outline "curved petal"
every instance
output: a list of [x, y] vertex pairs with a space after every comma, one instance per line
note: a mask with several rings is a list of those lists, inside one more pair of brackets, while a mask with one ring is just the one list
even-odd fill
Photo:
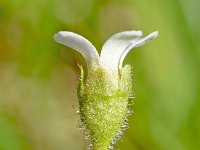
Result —
[[141, 38], [137, 43], [135, 46], [136, 47], [138, 47], [145, 44], [151, 40], [157, 37], [158, 35], [158, 31], [154, 31], [156, 32], [153, 32], [144, 38]]
[[126, 32], [121, 32], [114, 35], [111, 38], [106, 41], [102, 48], [101, 54], [100, 57], [100, 61], [101, 65], [107, 69], [112, 70], [118, 70], [119, 65], [119, 61], [121, 56], [124, 52], [127, 47], [132, 43], [134, 43], [138, 41], [142, 35], [142, 32], [140, 31], [124, 31]]
[[54, 35], [54, 40], [59, 43], [67, 46], [74, 49], [79, 52], [83, 55], [87, 63], [88, 69], [88, 70], [95, 66], [99, 65], [99, 55], [96, 49], [91, 43], [91, 42], [86, 39], [80, 35], [76, 34], [76, 33], [64, 31], [60, 31]]
[[152, 33], [144, 38], [142, 38], [139, 40], [130, 44], [126, 49], [122, 55], [121, 56], [119, 64], [119, 68], [122, 68], [123, 62], [125, 58], [129, 51], [135, 47], [138, 47], [145, 44], [151, 40], [157, 37], [158, 35], [158, 31], [156, 31]]

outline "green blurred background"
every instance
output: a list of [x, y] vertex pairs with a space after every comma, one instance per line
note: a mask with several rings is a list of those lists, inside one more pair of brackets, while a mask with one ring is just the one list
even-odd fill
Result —
[[36, 0], [32, 1], [24, 0], [1, 0], [0, 3], [0, 150], [82, 150], [86, 148], [87, 144], [83, 139], [83, 137], [78, 128], [78, 116], [75, 111], [78, 107], [76, 93], [77, 82], [79, 73], [77, 63], [83, 64], [86, 69], [85, 62], [81, 55], [69, 48], [59, 45], [53, 41], [53, 35], [58, 31], [63, 30], [72, 31], [81, 34], [92, 42], [100, 52], [102, 46], [106, 39], [110, 37], [114, 33], [126, 30], [142, 30], [146, 35], [158, 29], [160, 37], [128, 54], [124, 63], [133, 65], [134, 90], [136, 94], [136, 98], [133, 105], [134, 114], [129, 117], [130, 123], [130, 127], [125, 133], [122, 142], [117, 143], [117, 148], [121, 150], [200, 150], [200, 144], [200, 64], [200, 21], [199, 16], [200, 0], [194, 0], [91, 0]]

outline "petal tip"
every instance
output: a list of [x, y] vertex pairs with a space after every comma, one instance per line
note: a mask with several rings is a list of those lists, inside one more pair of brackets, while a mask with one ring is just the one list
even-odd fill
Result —
[[138, 36], [142, 36], [143, 32], [141, 31], [136, 31], [136, 33]]
[[135, 36], [141, 37], [143, 33], [143, 32], [139, 30], [140, 31], [138, 31], [133, 30], [129, 32]]
[[150, 35], [155, 38], [158, 36], [159, 32], [157, 31], [154, 32]]
[[53, 39], [57, 42], [59, 43], [61, 36], [61, 31], [55, 34], [54, 35]]
[[62, 43], [63, 39], [64, 35], [65, 37], [66, 32], [64, 31], [60, 31], [56, 33], [56, 35], [55, 33], [53, 38], [56, 42], [61, 43]]

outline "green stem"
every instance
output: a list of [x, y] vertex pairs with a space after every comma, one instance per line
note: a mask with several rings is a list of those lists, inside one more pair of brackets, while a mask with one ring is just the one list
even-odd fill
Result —
[[94, 143], [93, 148], [93, 150], [108, 150], [110, 145], [110, 143], [106, 142], [103, 140], [101, 141], [97, 142], [99, 143]]

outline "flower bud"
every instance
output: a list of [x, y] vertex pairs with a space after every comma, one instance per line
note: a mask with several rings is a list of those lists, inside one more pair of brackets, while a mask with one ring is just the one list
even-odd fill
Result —
[[[90, 76], [87, 77], [86, 81], [84, 81], [84, 72], [81, 67], [81, 75], [77, 92], [79, 101], [80, 109], [81, 120], [86, 128], [85, 132], [90, 135], [85, 135], [90, 137], [90, 141], [94, 150], [107, 150], [113, 144], [118, 140], [122, 133], [122, 132], [127, 125], [125, 120], [126, 120], [128, 109], [130, 103], [129, 99], [132, 94], [132, 86], [131, 69], [130, 65], [126, 65], [120, 72], [118, 76], [115, 76], [110, 72], [101, 67], [98, 67], [90, 72]], [[118, 83], [117, 87], [115, 83]]]

